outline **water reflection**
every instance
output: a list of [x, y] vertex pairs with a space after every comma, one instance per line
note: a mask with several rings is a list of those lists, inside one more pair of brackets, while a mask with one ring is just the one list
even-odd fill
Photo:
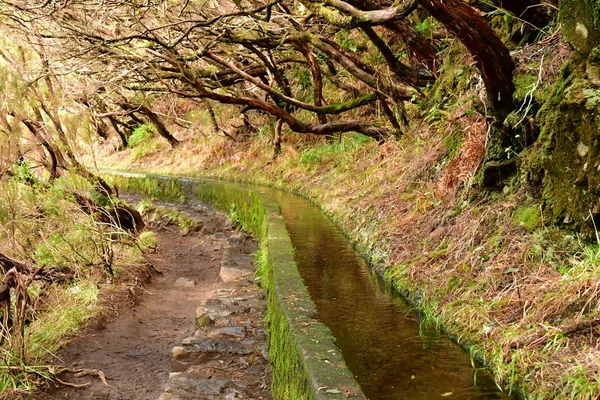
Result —
[[433, 329], [420, 332], [420, 323], [406, 302], [396, 296], [392, 296], [384, 285], [374, 278], [364, 259], [357, 254], [349, 242], [318, 208], [306, 200], [297, 196], [273, 190], [271, 194], [278, 199], [282, 213], [296, 251], [296, 259], [302, 276], [316, 305], [320, 320], [331, 329], [350, 369], [355, 375], [368, 398], [372, 400], [453, 398], [457, 399], [505, 399], [510, 397], [498, 390], [489, 373], [482, 371], [477, 372], [475, 386], [474, 377], [476, 370], [472, 368], [469, 356], [443, 335]]

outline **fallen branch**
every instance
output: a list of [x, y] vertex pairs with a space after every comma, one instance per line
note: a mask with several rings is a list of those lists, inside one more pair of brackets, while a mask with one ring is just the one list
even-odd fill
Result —
[[580, 322], [575, 324], [561, 327], [557, 328], [556, 334], [548, 335], [537, 335], [533, 338], [530, 339], [525, 343], [521, 341], [511, 344], [511, 349], [517, 349], [523, 347], [530, 347], [540, 345], [544, 345], [550, 341], [550, 340], [559, 335], [564, 337], [575, 334], [582, 331], [593, 328], [600, 325], [600, 316], [599, 316], [589, 321]]
[[27, 285], [29, 285], [33, 279], [37, 276], [46, 281], [55, 282], [64, 282], [70, 280], [72, 277], [72, 273], [68, 268], [55, 266], [51, 268], [37, 267], [15, 259], [0, 252], [0, 272], [6, 274], [9, 270], [14, 269], [21, 274], [30, 276]]

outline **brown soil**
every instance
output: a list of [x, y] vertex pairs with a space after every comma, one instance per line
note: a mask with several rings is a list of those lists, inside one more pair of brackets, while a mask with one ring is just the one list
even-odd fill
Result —
[[[229, 234], [231, 230], [223, 215], [195, 211], [194, 220], [204, 214], [203, 231], [183, 236], [178, 229], [170, 225], [157, 227], [157, 252], [148, 257], [153, 266], [138, 270], [123, 289], [108, 292], [104, 297], [108, 312], [94, 319], [58, 356], [66, 367], [101, 370], [106, 376], [108, 387], [96, 376], [77, 377], [68, 373], [61, 375], [61, 380], [77, 384], [87, 384], [85, 388], [64, 387], [46, 387], [43, 392], [31, 394], [30, 399], [108, 399], [112, 400], [157, 399], [164, 390], [171, 368], [171, 349], [184, 338], [194, 334], [195, 310], [199, 303], [211, 297], [219, 277], [221, 250], [218, 241], [210, 240], [215, 236], [206, 234], [216, 230], [218, 235]], [[182, 277], [196, 282], [195, 288], [184, 288], [175, 284], [176, 280]], [[145, 281], [149, 270], [155, 270], [154, 276], [147, 285], [139, 286], [139, 281]]]

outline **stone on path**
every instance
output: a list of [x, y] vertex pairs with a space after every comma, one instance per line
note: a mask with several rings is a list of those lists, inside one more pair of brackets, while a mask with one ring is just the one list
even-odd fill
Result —
[[175, 282], [175, 287], [184, 288], [194, 288], [195, 286], [195, 281], [192, 280], [184, 277], [179, 277]]
[[[243, 251], [244, 243], [247, 239], [246, 235], [240, 232], [228, 237], [211, 236], [217, 243], [215, 247], [222, 249], [222, 254], [220, 275], [222, 282], [217, 285], [213, 297], [198, 305], [196, 312], [195, 335], [188, 337], [172, 349], [172, 370], [167, 387], [159, 400], [182, 400], [201, 399], [205, 400], [270, 399], [266, 340], [263, 323], [266, 305], [264, 295], [253, 281], [254, 268], [252, 257]], [[175, 284], [183, 288], [192, 288], [194, 282], [180, 277]]]

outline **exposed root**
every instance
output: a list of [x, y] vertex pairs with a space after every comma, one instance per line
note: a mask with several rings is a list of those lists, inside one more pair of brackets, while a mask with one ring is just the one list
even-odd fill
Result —
[[68, 368], [64, 370], [64, 372], [68, 372], [74, 374], [73, 376], [75, 377], [92, 376], [96, 376], [102, 381], [104, 385], [109, 386], [110, 386], [107, 381], [104, 372], [98, 369], [72, 369]]
[[90, 385], [90, 383], [80, 384], [76, 384], [64, 381], [61, 380], [61, 379], [54, 377], [55, 381], [65, 386], [77, 388], [82, 388], [86, 387]]

